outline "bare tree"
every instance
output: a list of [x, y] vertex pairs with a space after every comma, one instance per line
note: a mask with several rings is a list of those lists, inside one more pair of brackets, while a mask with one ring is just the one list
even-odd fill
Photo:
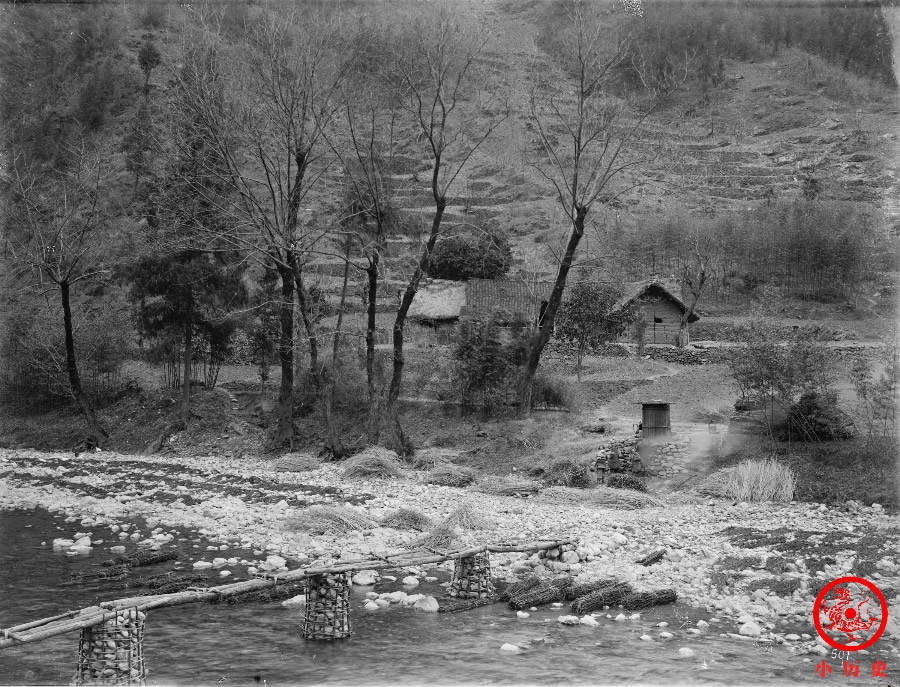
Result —
[[318, 349], [307, 286], [304, 282], [304, 268], [327, 229], [311, 227], [304, 210], [327, 167], [321, 138], [335, 111], [334, 97], [343, 75], [338, 40], [342, 30], [333, 17], [289, 11], [276, 14], [266, 12], [248, 28], [246, 42], [233, 49], [219, 39], [214, 21], [202, 16], [204, 32], [189, 39], [193, 42], [185, 48], [184, 70], [177, 75], [182, 108], [191, 125], [217, 154], [223, 183], [230, 188], [231, 212], [238, 220], [223, 238], [264, 265], [273, 265], [279, 276], [281, 287], [279, 356], [281, 367], [277, 427], [271, 442], [276, 446], [293, 441], [293, 304], [295, 297], [308, 335], [311, 367], [315, 377], [319, 370]]
[[681, 317], [677, 339], [677, 345], [684, 348], [689, 342], [689, 335], [688, 326], [695, 313], [697, 305], [701, 297], [710, 274], [711, 248], [702, 239], [698, 230], [692, 238], [691, 256], [682, 264], [682, 287], [689, 296], [687, 307]]
[[[351, 263], [365, 274], [365, 300], [367, 317], [365, 338], [367, 390], [369, 417], [366, 433], [370, 443], [377, 443], [380, 432], [381, 393], [376, 382], [375, 359], [376, 315], [380, 281], [383, 275], [382, 259], [385, 251], [387, 237], [397, 229], [399, 220], [393, 200], [394, 190], [391, 175], [394, 169], [398, 113], [392, 100], [384, 97], [374, 88], [345, 101], [343, 116], [345, 135], [342, 140], [332, 142], [332, 147], [341, 164], [345, 181], [345, 203], [343, 228], [361, 261]], [[351, 264], [349, 251], [346, 256], [347, 264]]]
[[612, 36], [592, 12], [593, 6], [579, 1], [571, 10], [570, 79], [561, 93], [550, 84], [539, 82], [532, 91], [530, 113], [543, 155], [535, 169], [550, 184], [569, 223], [568, 239], [558, 267], [554, 285], [538, 327], [531, 337], [519, 384], [519, 413], [526, 414], [530, 410], [532, 382], [543, 351], [552, 334], [568, 276], [584, 233], [588, 216], [594, 206], [610, 204], [635, 185], [624, 181], [624, 171], [640, 162], [631, 153], [630, 146], [649, 111], [629, 121], [624, 104], [603, 92], [613, 70], [626, 55], [624, 42]]
[[64, 171], [52, 173], [34, 171], [27, 168], [21, 157], [14, 158], [10, 168], [7, 226], [3, 240], [3, 249], [10, 266], [9, 274], [16, 280], [45, 297], [56, 291], [62, 310], [65, 350], [65, 368], [71, 396], [81, 410], [87, 424], [88, 440], [96, 444], [108, 436], [99, 423], [89, 398], [83, 389], [76, 356], [71, 300], [73, 291], [78, 285], [101, 278], [107, 271], [103, 266], [104, 222], [102, 188], [109, 174], [108, 160], [103, 154], [88, 151], [83, 143], [69, 152], [69, 162]]
[[396, 408], [402, 383], [404, 364], [404, 329], [407, 315], [442, 228], [449, 190], [470, 158], [508, 115], [507, 106], [485, 122], [464, 114], [471, 79], [475, 71], [474, 65], [484, 46], [487, 37], [480, 31], [469, 28], [457, 17], [442, 9], [437, 17], [412, 22], [405, 34], [398, 39], [388, 78], [398, 93], [402, 107], [411, 119], [417, 140], [422, 142], [431, 160], [430, 190], [434, 205], [430, 231], [401, 298], [393, 327], [393, 367], [384, 409], [392, 434], [392, 443], [401, 448], [404, 443]]

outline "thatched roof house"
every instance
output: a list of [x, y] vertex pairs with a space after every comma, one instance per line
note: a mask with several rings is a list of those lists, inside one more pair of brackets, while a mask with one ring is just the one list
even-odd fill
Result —
[[540, 314], [542, 304], [548, 300], [554, 283], [531, 280], [504, 280], [470, 279], [466, 284], [466, 306], [463, 314], [471, 316], [487, 316], [498, 314], [510, 320], [519, 319], [528, 322], [536, 322]]
[[453, 323], [459, 319], [466, 303], [466, 282], [433, 279], [423, 281], [413, 299], [407, 316], [413, 320], [430, 324]]

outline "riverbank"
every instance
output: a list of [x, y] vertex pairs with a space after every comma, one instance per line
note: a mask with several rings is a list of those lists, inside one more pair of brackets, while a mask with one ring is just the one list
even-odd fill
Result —
[[[252, 458], [180, 458], [173, 460], [98, 452], [81, 455], [0, 450], [0, 508], [42, 507], [66, 514], [73, 530], [59, 535], [71, 537], [95, 528], [128, 525], [127, 536], [102, 544], [104, 550], [112, 545], [163, 542], [169, 528], [192, 528], [219, 544], [247, 550], [247, 557], [225, 567], [237, 578], [275, 553], [288, 559], [290, 567], [395, 550], [419, 534], [376, 525], [378, 519], [399, 508], [412, 508], [438, 521], [461, 504], [467, 504], [491, 525], [487, 529], [458, 532], [453, 544], [468, 545], [520, 538], [574, 537], [579, 543], [580, 563], [555, 563], [556, 572], [569, 572], [580, 581], [610, 576], [630, 582], [638, 591], [674, 587], [681, 601], [696, 609], [681, 631], [718, 632], [755, 642], [785, 644], [797, 654], [831, 653], [815, 640], [810, 614], [815, 596], [827, 580], [858, 573], [879, 585], [893, 609], [900, 601], [898, 519], [876, 506], [840, 510], [817, 504], [737, 504], [715, 499], [670, 497], [664, 506], [625, 511], [584, 505], [570, 500], [558, 489], [529, 498], [491, 495], [473, 490], [424, 484], [422, 472], [409, 470], [403, 478], [347, 480], [338, 464], [325, 464], [306, 472], [279, 472], [271, 461]], [[309, 505], [348, 503], [361, 516], [372, 520], [372, 527], [344, 535], [311, 536], [294, 525]], [[492, 556], [495, 575], [512, 579], [543, 565], [536, 557], [512, 554]], [[900, 637], [896, 619], [891, 617], [884, 638], [870, 651], [897, 654]], [[646, 568], [635, 562], [660, 547], [667, 550], [662, 561]], [[216, 552], [198, 549], [186, 564], [213, 562]]]

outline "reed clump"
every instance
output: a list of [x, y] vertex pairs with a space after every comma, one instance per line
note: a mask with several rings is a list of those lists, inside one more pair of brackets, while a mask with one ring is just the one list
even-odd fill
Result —
[[344, 476], [351, 479], [366, 478], [391, 478], [402, 477], [404, 473], [396, 453], [385, 448], [372, 446], [353, 456], [347, 460], [344, 471]]

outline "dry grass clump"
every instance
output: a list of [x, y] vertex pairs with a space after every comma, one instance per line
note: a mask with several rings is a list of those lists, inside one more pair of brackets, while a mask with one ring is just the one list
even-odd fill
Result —
[[597, 485], [596, 477], [588, 462], [567, 458], [551, 461], [545, 469], [542, 476], [545, 482], [550, 485], [585, 488]]
[[454, 487], [465, 487], [473, 483], [476, 479], [476, 475], [475, 471], [469, 468], [462, 467], [451, 464], [446, 464], [435, 467], [426, 477], [426, 483]]
[[349, 459], [346, 464], [343, 475], [348, 478], [364, 478], [368, 477], [383, 478], [403, 477], [403, 472], [397, 454], [393, 451], [380, 447], [373, 446], [367, 448]]
[[369, 529], [374, 526], [373, 522], [350, 507], [314, 506], [307, 509], [297, 516], [285, 521], [285, 528], [306, 532], [315, 535], [342, 535], [352, 531], [359, 531]]
[[792, 500], [796, 485], [794, 473], [790, 467], [770, 458], [762, 460], [751, 459], [745, 460], [735, 466], [720, 470], [709, 476], [697, 490], [702, 493], [731, 499], [744, 502], [762, 502], [769, 501], [788, 502]]
[[495, 523], [477, 512], [469, 504], [462, 504], [455, 509], [443, 520], [436, 525], [425, 535], [409, 543], [408, 548], [426, 548], [437, 549], [446, 548], [461, 532], [488, 529], [495, 527]]
[[662, 501], [648, 494], [628, 489], [614, 488], [599, 486], [592, 489], [580, 489], [557, 486], [543, 490], [540, 496], [555, 503], [576, 505], [580, 504], [595, 507], [628, 510], [650, 507], [660, 507], [664, 505]]
[[530, 495], [535, 494], [540, 490], [541, 485], [534, 480], [518, 478], [510, 476], [483, 475], [477, 482], [474, 487], [477, 491], [493, 495], [503, 495], [512, 496], [524, 494]]
[[315, 455], [309, 454], [286, 454], [279, 459], [275, 464], [275, 471], [294, 472], [302, 472], [314, 470], [321, 466], [321, 462]]
[[424, 531], [431, 527], [433, 523], [429, 517], [417, 511], [411, 509], [401, 508], [400, 509], [383, 517], [379, 523], [384, 527], [388, 527], [401, 530], [411, 530]]

